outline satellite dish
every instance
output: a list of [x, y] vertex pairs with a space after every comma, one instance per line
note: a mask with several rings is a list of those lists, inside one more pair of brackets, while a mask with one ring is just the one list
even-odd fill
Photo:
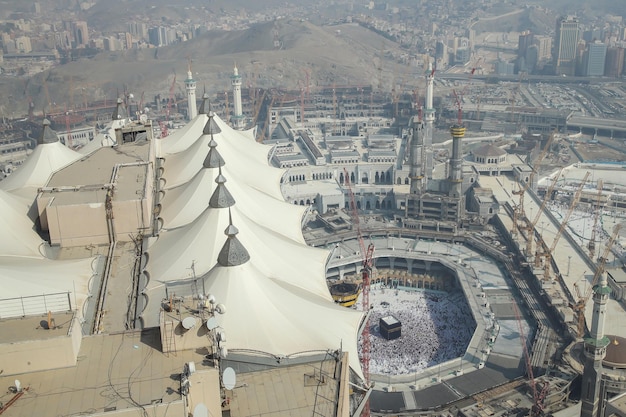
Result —
[[222, 381], [225, 389], [227, 390], [231, 390], [235, 387], [236, 381], [236, 374], [233, 368], [229, 367], [227, 367], [223, 372], [222, 377]]
[[182, 324], [183, 328], [187, 330], [189, 330], [195, 327], [196, 323], [196, 318], [191, 316], [190, 316], [183, 319]]
[[[13, 382], [15, 383], [16, 392], [22, 392], [21, 382], [17, 379]], [[233, 379], [234, 377], [234, 370], [233, 372]], [[232, 371], [232, 368], [228, 368], [231, 369]], [[234, 382], [234, 379], [233, 380]]]
[[208, 330], [212, 330], [218, 327], [218, 322], [216, 317], [210, 317], [206, 322], [206, 326]]
[[196, 417], [209, 417], [209, 412], [207, 407], [203, 403], [199, 403], [194, 407], [193, 416]]
[[225, 314], [226, 310], [225, 305], [220, 303], [216, 305], [215, 310], [217, 312], [220, 314]]
[[207, 297], [207, 301], [211, 304], [215, 304], [216, 300], [215, 296], [211, 294], [208, 294]]
[[226, 336], [224, 331], [220, 331], [217, 333], [218, 339], [221, 343], [226, 342]]

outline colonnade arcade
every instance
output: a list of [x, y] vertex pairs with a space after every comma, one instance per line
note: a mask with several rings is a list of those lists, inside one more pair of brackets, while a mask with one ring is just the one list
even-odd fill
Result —
[[[374, 271], [371, 277], [371, 284], [383, 283], [388, 287], [402, 287], [446, 291], [450, 291], [457, 287], [458, 284], [455, 273], [438, 262], [416, 259], [409, 259], [389, 257], [376, 258]], [[328, 271], [328, 278], [344, 279], [353, 277], [356, 280], [360, 280], [360, 264], [343, 265]]]

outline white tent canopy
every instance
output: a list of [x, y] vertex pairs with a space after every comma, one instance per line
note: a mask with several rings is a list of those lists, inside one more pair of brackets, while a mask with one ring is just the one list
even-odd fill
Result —
[[[0, 182], [0, 189], [7, 191], [20, 190], [19, 194], [34, 198], [37, 193], [37, 189], [44, 186], [47, 182], [51, 174], [61, 168], [68, 165], [82, 157], [81, 154], [68, 148], [57, 141], [53, 143], [47, 143], [38, 145], [33, 152], [19, 168], [8, 177]], [[22, 192], [28, 190], [26, 194]]]
[[289, 286], [270, 278], [250, 261], [242, 265], [227, 267], [217, 265], [203, 278], [207, 292], [215, 296], [218, 303], [226, 305], [226, 313], [218, 316], [218, 325], [225, 330], [227, 338], [226, 347], [232, 352], [237, 350], [266, 352], [279, 357], [301, 354], [309, 354], [313, 351], [337, 350], [342, 347], [349, 352], [351, 368], [359, 374], [361, 373], [357, 348], [357, 331], [362, 318], [362, 312], [345, 308]]
[[[221, 170], [227, 181], [226, 185], [237, 204], [238, 209], [242, 210], [247, 216], [255, 222], [277, 232], [290, 239], [300, 243], [305, 244], [301, 229], [301, 222], [306, 208], [279, 201], [241, 182], [230, 181], [231, 176], [229, 168], [230, 164], [226, 164]], [[216, 187], [215, 179], [218, 173], [218, 169], [211, 169], [203, 168], [191, 181], [178, 187], [167, 190], [161, 202], [161, 211], [160, 216], [163, 220], [163, 229], [167, 230], [177, 228], [189, 224], [194, 220], [207, 208], [212, 194]]]
[[[71, 309], [82, 308], [90, 292], [88, 287], [91, 279], [95, 272], [93, 266], [95, 258], [72, 260], [61, 260], [38, 259], [7, 256], [0, 256], [0, 288], [3, 301], [0, 305], [0, 317], [20, 316], [19, 311], [20, 306], [16, 307], [16, 303], [7, 301], [12, 298], [29, 297], [25, 303], [26, 313], [35, 314], [43, 314], [50, 310], [54, 310], [53, 305], [65, 301], [66, 297], [61, 295], [54, 297], [50, 294], [70, 293]], [[43, 301], [45, 295], [48, 301]]]
[[0, 189], [0, 234], [3, 238], [0, 242], [0, 255], [9, 255], [13, 256], [42, 258], [39, 248], [44, 242], [35, 231], [33, 223], [27, 215], [29, 207], [25, 200], [4, 191]]
[[188, 123], [181, 129], [173, 130], [171, 134], [164, 138], [159, 139], [157, 142], [159, 143], [160, 149], [157, 153], [159, 155], [164, 156], [168, 154], [175, 154], [184, 151], [190, 147], [199, 137], [203, 135], [203, 130], [205, 125], [209, 119], [206, 114], [198, 114], [193, 120]]
[[[284, 198], [280, 189], [280, 181], [284, 173], [283, 170], [269, 166], [267, 162], [268, 147], [263, 146], [264, 158], [259, 158], [258, 149], [251, 155], [248, 149], [244, 145], [259, 145], [241, 137], [236, 140], [219, 135], [212, 135], [218, 145], [216, 149], [229, 167], [229, 181], [239, 181], [259, 190], [283, 202]], [[166, 156], [163, 165], [164, 170], [163, 177], [165, 181], [165, 189], [176, 187], [189, 181], [202, 169], [204, 160], [209, 150], [210, 135], [203, 135], [186, 150], [177, 154]]]
[[[192, 263], [198, 276], [207, 272], [216, 264], [218, 255], [224, 240], [224, 231], [229, 225], [229, 208], [214, 209], [209, 207], [197, 220], [187, 226], [160, 234], [159, 238], [148, 250], [148, 261], [145, 269], [150, 277], [150, 288], [165, 282], [187, 279], [192, 276]], [[269, 277], [290, 283], [326, 300], [331, 300], [325, 279], [325, 266], [329, 251], [300, 244], [258, 224], [241, 212], [237, 203], [232, 209], [232, 217], [241, 231], [239, 238], [249, 251], [257, 268]]]

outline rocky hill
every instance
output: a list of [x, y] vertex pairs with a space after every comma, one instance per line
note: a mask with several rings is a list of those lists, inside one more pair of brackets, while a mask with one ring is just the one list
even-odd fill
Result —
[[39, 74], [27, 82], [12, 80], [0, 85], [0, 97], [11, 97], [14, 105], [26, 106], [28, 96], [34, 100], [36, 112], [46, 107], [45, 83], [51, 101], [59, 108], [107, 98], [112, 99], [125, 88], [137, 95], [144, 93], [147, 101], [157, 93], [166, 97], [176, 72], [176, 92], [183, 93], [188, 60], [192, 60], [192, 68], [199, 90], [206, 89], [211, 95], [231, 90], [229, 78], [236, 63], [244, 79], [244, 86], [253, 85], [264, 88], [277, 87], [288, 89], [298, 89], [304, 85], [305, 71], [309, 72], [311, 86], [341, 84], [378, 85], [378, 77], [382, 78], [382, 85], [390, 90], [395, 79], [404, 73], [404, 83], [409, 81], [406, 74], [418, 70], [396, 62], [386, 57], [400, 53], [397, 45], [366, 29], [354, 24], [325, 27], [316, 26], [306, 21], [285, 19], [260, 24], [246, 30], [225, 32], [219, 31], [210, 32], [187, 42], [166, 47], [116, 52], [104, 52], [90, 59], [82, 59]]

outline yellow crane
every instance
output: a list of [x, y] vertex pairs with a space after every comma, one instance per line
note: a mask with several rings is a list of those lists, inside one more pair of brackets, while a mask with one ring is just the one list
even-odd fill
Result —
[[585, 294], [581, 296], [577, 283], [574, 284], [579, 299], [572, 307], [573, 310], [577, 317], [577, 334], [579, 338], [583, 337], [585, 328], [585, 310], [586, 304], [590, 297], [594, 287], [596, 286], [600, 277], [604, 272], [608, 255], [621, 229], [621, 224], [617, 224], [614, 229], [612, 234], [598, 263], [590, 285]]
[[603, 186], [603, 182], [600, 178], [597, 182], [597, 188], [598, 192], [596, 197], [594, 215], [594, 221], [592, 230], [590, 240], [588, 244], [589, 254], [592, 260], [594, 258], [595, 252], [596, 231], [601, 212], [604, 206], [601, 202]]
[[584, 185], [591, 174], [589, 170], [585, 175], [575, 193], [572, 200], [569, 208], [561, 223], [560, 227], [557, 233], [551, 246], [544, 255], [544, 281], [548, 281], [550, 277], [550, 271], [553, 254], [556, 248], [556, 246], [567, 224], [570, 217], [578, 203], [580, 199]]
[[527, 181], [525, 181], [524, 186], [520, 185], [520, 190], [513, 191], [513, 195], [519, 195], [519, 204], [513, 211], [513, 229], [510, 231], [514, 234], [516, 234], [519, 227], [518, 221], [525, 218], [524, 203], [524, 197], [525, 193], [531, 185], [538, 170], [538, 168], [545, 157], [548, 154], [555, 135], [552, 133], [547, 140], [545, 145], [540, 154], [532, 165], [531, 172]]
[[532, 222], [528, 225], [527, 232], [526, 252], [526, 256], [529, 257], [532, 255], [532, 250], [534, 237], [534, 233], [536, 225], [544, 210], [545, 206], [549, 200], [559, 179], [564, 168], [561, 168], [557, 173], [554, 178], [548, 189], [540, 207], [535, 216]]

